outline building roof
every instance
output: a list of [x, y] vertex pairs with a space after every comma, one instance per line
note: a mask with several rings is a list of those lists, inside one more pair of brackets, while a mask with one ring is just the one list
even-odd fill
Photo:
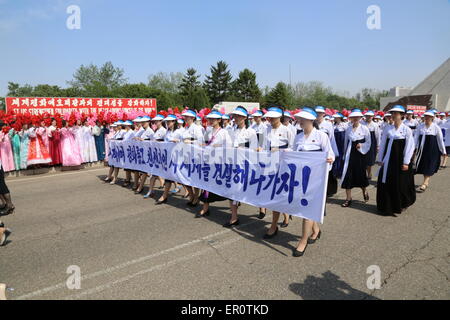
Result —
[[434, 71], [411, 91], [408, 96], [427, 95], [437, 95], [436, 104], [432, 107], [445, 111], [450, 110], [450, 57], [439, 67]]

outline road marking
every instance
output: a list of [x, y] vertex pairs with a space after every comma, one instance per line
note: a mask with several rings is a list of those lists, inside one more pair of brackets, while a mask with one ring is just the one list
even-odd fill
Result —
[[57, 174], [53, 174], [42, 176], [37, 177], [20, 179], [21, 178], [15, 179], [17, 178], [11, 179], [6, 178], [7, 183], [27, 181], [34, 180], [40, 180], [45, 178], [56, 177], [64, 176], [68, 175], [72, 175], [76, 174], [85, 173], [103, 170], [107, 169], [107, 167], [103, 168], [93, 169], [91, 169], [74, 172], [62, 173]]
[[195, 253], [188, 255], [169, 261], [165, 263], [150, 267], [137, 272], [107, 283], [95, 287], [87, 290], [78, 294], [66, 297], [65, 300], [74, 300], [79, 299], [85, 296], [100, 292], [112, 287], [115, 285], [128, 281], [136, 277], [149, 273], [153, 271], [167, 268], [180, 262], [186, 261], [202, 255], [214, 250], [231, 244], [243, 239], [243, 237], [235, 237], [220, 244], [216, 246], [203, 249]]
[[[210, 238], [225, 234], [230, 232], [234, 229], [228, 229], [221, 231], [187, 242], [178, 245], [152, 254], [128, 261], [118, 265], [99, 271], [86, 275], [81, 277], [81, 281], [91, 279], [100, 276], [108, 274], [135, 264], [147, 261], [160, 256], [201, 242]], [[56, 290], [61, 289], [66, 287], [66, 282], [62, 282], [53, 286], [48, 287], [17, 297], [16, 300], [21, 300], [28, 299], [33, 297], [42, 295]], [[241, 225], [241, 227], [248, 226], [260, 221], [256, 220], [251, 222]]]

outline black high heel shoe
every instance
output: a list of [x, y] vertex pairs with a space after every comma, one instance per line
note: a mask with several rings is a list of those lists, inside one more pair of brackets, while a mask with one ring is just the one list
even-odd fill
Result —
[[198, 199], [196, 203], [191, 202], [193, 201], [187, 203], [188, 206], [192, 207], [196, 207], [199, 203]]
[[239, 225], [240, 221], [239, 223], [239, 219], [237, 220], [236, 221], [232, 223], [228, 222], [223, 225], [223, 227], [227, 228], [231, 228], [230, 227]]
[[258, 220], [259, 219], [261, 220], [264, 219], [266, 215], [267, 214], [263, 212], [259, 212]]
[[303, 251], [299, 251], [296, 249], [293, 250], [293, 257], [302, 257], [304, 254], [308, 245], [306, 245]]
[[207, 210], [204, 214], [196, 213], [195, 218], [199, 218], [203, 217], [211, 215], [210, 214], [209, 210]]
[[320, 230], [316, 238], [317, 239], [314, 239], [308, 238], [307, 243], [309, 244], [313, 244], [318, 240], [320, 239], [321, 235], [321, 230]]
[[9, 215], [14, 213], [15, 207], [9, 207], [11, 208], [6, 208], [6, 209], [0, 212], [0, 216], [4, 216]]
[[345, 208], [346, 207], [350, 207], [352, 203], [352, 200], [347, 200], [340, 206]]
[[364, 199], [366, 204], [370, 199], [369, 196], [369, 193], [366, 191], [364, 194]]

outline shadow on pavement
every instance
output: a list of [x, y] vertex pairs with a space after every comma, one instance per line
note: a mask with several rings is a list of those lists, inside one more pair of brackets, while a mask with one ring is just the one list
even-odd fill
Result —
[[317, 299], [326, 300], [381, 300], [362, 291], [353, 288], [338, 276], [330, 271], [328, 271], [322, 274], [323, 277], [308, 276], [303, 283], [293, 283], [289, 285], [289, 289], [294, 293], [306, 300], [319, 300]]
[[[233, 232], [249, 240], [265, 246], [284, 256], [291, 256], [276, 248], [278, 246], [283, 247], [291, 251], [296, 248], [288, 243], [291, 242], [299, 242], [299, 237], [288, 232], [290, 231], [301, 234], [301, 229], [296, 230], [288, 228], [284, 229], [279, 228], [277, 236], [269, 240], [262, 239], [268, 228], [263, 227], [270, 225], [269, 221], [256, 219], [260, 211], [255, 207], [255, 214], [251, 215], [245, 214], [239, 215], [240, 225], [232, 229]], [[228, 200], [211, 203], [209, 208], [210, 216], [195, 219], [200, 221], [203, 219], [222, 225], [229, 221], [231, 214]], [[188, 213], [194, 218], [195, 214], [201, 210], [202, 206], [201, 201], [197, 207], [187, 207], [188, 199], [184, 199], [179, 192], [177, 195], [170, 194], [167, 203], [160, 206], [169, 206], [183, 210]], [[153, 204], [162, 194], [164, 190], [154, 187], [154, 198], [143, 199], [145, 204]], [[115, 186], [123, 186], [124, 180], [119, 178]], [[107, 175], [98, 175], [98, 180], [104, 180]], [[142, 195], [134, 195], [131, 189], [127, 188], [132, 196], [142, 197]], [[144, 187], [144, 195], [147, 191], [149, 187]], [[271, 215], [267, 214], [266, 218], [271, 219]], [[280, 224], [284, 218], [280, 216]], [[262, 227], [265, 230], [261, 231]], [[250, 223], [252, 225], [246, 225]], [[289, 231], [286, 232], [281, 230]]]

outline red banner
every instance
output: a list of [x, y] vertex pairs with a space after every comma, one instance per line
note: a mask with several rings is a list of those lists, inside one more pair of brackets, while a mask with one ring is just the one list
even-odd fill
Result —
[[46, 112], [50, 114], [58, 113], [63, 114], [67, 112], [70, 113], [73, 111], [87, 114], [90, 113], [98, 113], [102, 111], [118, 112], [119, 111], [129, 112], [135, 110], [141, 110], [150, 115], [154, 110], [156, 113], [156, 99], [137, 99], [133, 98], [129, 99], [121, 98], [73, 98], [51, 97], [6, 97], [6, 111], [13, 111], [18, 114], [28, 112], [32, 114], [41, 114]]
[[409, 105], [407, 105], [407, 110], [412, 110], [416, 113], [418, 114], [422, 114], [426, 112], [427, 108], [426, 106]]

